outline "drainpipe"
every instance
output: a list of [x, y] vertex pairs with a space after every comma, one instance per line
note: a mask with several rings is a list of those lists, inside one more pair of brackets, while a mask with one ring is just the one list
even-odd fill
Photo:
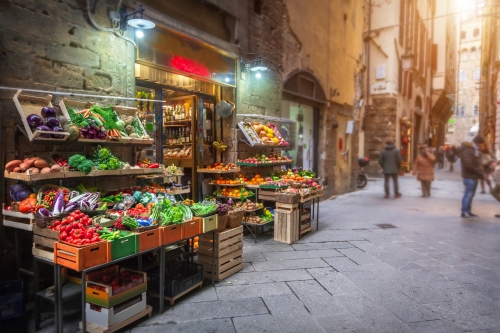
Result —
[[[368, 1], [368, 36], [364, 39], [366, 39], [366, 92], [366, 101], [365, 110], [362, 122], [363, 122], [363, 130], [364, 132], [365, 119], [370, 109], [370, 45], [371, 39], [370, 35], [371, 27], [371, 14], [372, 6], [371, 1]], [[364, 146], [365, 151], [363, 155], [369, 157], [369, 152], [365, 153], [366, 151], [366, 132], [364, 138], [365, 143]]]

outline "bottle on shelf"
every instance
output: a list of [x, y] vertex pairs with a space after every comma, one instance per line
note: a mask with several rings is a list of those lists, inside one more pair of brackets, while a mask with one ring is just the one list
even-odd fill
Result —
[[186, 116], [186, 111], [184, 105], [182, 105], [181, 113], [180, 116], [181, 120], [185, 120]]
[[192, 143], [193, 142], [192, 133], [190, 127], [187, 127], [187, 135], [188, 143]]

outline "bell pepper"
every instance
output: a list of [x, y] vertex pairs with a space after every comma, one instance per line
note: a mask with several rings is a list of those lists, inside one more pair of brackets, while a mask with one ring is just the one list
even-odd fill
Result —
[[159, 163], [153, 163], [149, 165], [148, 164], [147, 168], [159, 168]]

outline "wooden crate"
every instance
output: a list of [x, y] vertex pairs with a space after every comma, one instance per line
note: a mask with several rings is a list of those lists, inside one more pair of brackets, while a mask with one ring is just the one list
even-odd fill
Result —
[[4, 226], [9, 227], [15, 228], [28, 231], [32, 231], [35, 221], [31, 219], [21, 218], [10, 216], [4, 216], [3, 223]]
[[106, 240], [101, 242], [96, 243], [83, 247], [76, 247], [61, 243], [62, 242], [55, 242], [54, 247], [55, 261], [62, 266], [78, 271], [109, 262], [111, 257], [111, 247]]
[[[90, 333], [113, 333], [147, 315], [151, 318], [152, 308], [150, 305], [147, 305], [145, 310], [138, 313], [130, 317], [123, 321], [112, 326], [108, 328], [102, 327], [94, 323], [86, 322], [86, 331]], [[80, 333], [82, 330], [82, 322], [79, 322]]]
[[[135, 118], [143, 132], [144, 135], [148, 134], [147, 133], [137, 115], [137, 108], [135, 107], [128, 107], [115, 105], [113, 108], [116, 113], [120, 117], [123, 115], [131, 116], [135, 117]], [[136, 143], [153, 144], [154, 142], [153, 138], [128, 138], [127, 141], [129, 143]]]
[[160, 231], [159, 227], [154, 229], [143, 232], [137, 233], [138, 241], [138, 252], [146, 251], [146, 250], [158, 247], [160, 246]]
[[160, 245], [165, 245], [177, 242], [183, 239], [183, 225], [181, 224], [175, 224], [173, 225], [163, 226], [159, 228], [160, 232], [159, 237], [160, 235]]
[[199, 217], [193, 217], [193, 219], [188, 221], [184, 222], [183, 227], [183, 238], [188, 238], [193, 237], [200, 234], [202, 230], [202, 219]]
[[217, 214], [203, 218], [202, 219], [202, 233], [204, 233], [217, 229], [218, 225], [218, 215]]
[[275, 197], [276, 191], [274, 190], [259, 190], [258, 194], [258, 198], [259, 200], [272, 201], [276, 201], [276, 195]]
[[33, 132], [30, 127], [27, 121], [27, 117], [31, 114], [36, 114], [41, 116], [41, 111], [43, 107], [52, 107], [51, 98], [52, 100], [52, 95], [47, 95], [44, 97], [37, 97], [25, 95], [21, 95], [22, 90], [18, 90], [16, 94], [14, 95], [13, 100], [19, 113], [29, 140], [31, 141], [36, 140], [48, 140], [65, 141], [69, 137], [70, 133], [66, 132], [57, 132], [57, 134], [63, 136], [63, 139], [49, 138], [44, 138], [39, 136], [42, 134], [55, 134], [55, 132], [49, 131], [40, 131], [36, 130]]
[[[243, 268], [243, 226], [240, 227], [229, 229], [223, 232], [215, 234], [215, 243], [214, 247], [215, 253], [215, 259], [214, 263], [215, 267], [215, 280], [220, 281], [237, 272]], [[212, 237], [209, 235], [201, 235], [199, 240], [198, 261], [204, 265], [205, 278], [211, 278], [212, 272]]]
[[275, 209], [274, 214], [274, 240], [282, 243], [291, 244], [295, 242], [299, 239], [299, 211], [300, 210], [296, 209], [290, 212], [285, 210]]
[[276, 202], [276, 209], [290, 211], [290, 212], [294, 210], [294, 209], [298, 209], [298, 204], [294, 204], [284, 203]]
[[53, 251], [54, 247], [50, 248], [45, 246], [33, 243], [32, 254], [34, 256], [43, 258], [49, 260], [53, 262], [54, 260], [54, 253]]

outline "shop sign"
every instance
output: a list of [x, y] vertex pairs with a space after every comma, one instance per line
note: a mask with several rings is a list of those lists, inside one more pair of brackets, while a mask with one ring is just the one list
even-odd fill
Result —
[[164, 69], [182, 75], [222, 85], [235, 86], [236, 78], [236, 57], [230, 55], [213, 47], [166, 29], [157, 27], [148, 31], [143, 38], [138, 40], [137, 55], [137, 62], [149, 66]]

